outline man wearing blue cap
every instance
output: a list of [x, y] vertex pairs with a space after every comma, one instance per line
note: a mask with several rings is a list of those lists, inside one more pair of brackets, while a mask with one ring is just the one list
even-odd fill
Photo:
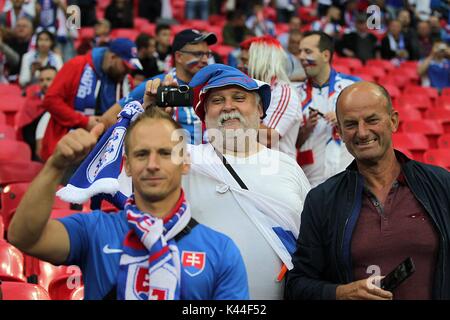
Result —
[[[202, 33], [194, 29], [186, 29], [176, 34], [172, 46], [172, 56], [175, 67], [168, 72], [176, 80], [179, 85], [186, 85], [199, 70], [208, 65], [208, 59], [213, 55], [208, 46], [217, 42], [217, 37], [212, 33]], [[201, 122], [191, 107], [192, 106], [181, 106], [174, 109], [173, 118], [189, 132], [191, 139], [191, 143], [197, 144], [202, 142], [202, 127]], [[145, 90], [145, 81], [132, 91], [127, 97], [123, 98], [111, 107], [106, 114], [102, 117], [102, 121], [108, 126], [115, 123], [117, 115], [126, 104], [131, 101], [137, 100], [142, 102]], [[163, 79], [166, 74], [161, 74], [153, 78], [146, 80], [151, 80], [155, 78]]]
[[98, 121], [98, 116], [104, 113], [115, 101], [128, 94], [130, 86], [126, 76], [132, 68], [142, 68], [137, 57], [137, 49], [133, 42], [124, 38], [117, 38], [106, 48], [95, 48], [86, 55], [78, 56], [68, 61], [58, 73], [49, 89], [43, 102], [43, 107], [49, 111], [51, 116], [43, 141], [41, 157], [44, 161], [52, 154], [57, 142], [71, 129], [80, 127], [90, 130]]
[[[197, 72], [189, 84], [194, 90], [194, 109], [197, 115], [206, 125], [206, 133], [210, 143], [189, 146], [191, 161], [191, 170], [189, 175], [183, 177], [183, 188], [193, 209], [193, 216], [200, 222], [229, 236], [238, 246], [245, 263], [249, 280], [250, 299], [283, 299], [283, 276], [285, 271], [292, 268], [291, 255], [295, 249], [295, 240], [298, 236], [300, 217], [305, 197], [310, 188], [308, 180], [294, 159], [283, 153], [267, 148], [256, 140], [261, 120], [265, 116], [270, 103], [271, 92], [268, 84], [251, 78], [235, 68], [220, 64], [214, 64], [205, 67]], [[145, 96], [144, 107], [151, 107], [154, 102], [152, 95], [156, 93], [160, 80], [147, 81], [147, 92]], [[163, 85], [176, 85], [169, 76], [164, 80]]]

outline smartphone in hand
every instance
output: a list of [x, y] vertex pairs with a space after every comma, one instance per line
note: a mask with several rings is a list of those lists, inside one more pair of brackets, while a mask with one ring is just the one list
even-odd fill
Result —
[[380, 285], [381, 289], [391, 291], [395, 290], [398, 286], [415, 272], [415, 266], [411, 257], [409, 257], [401, 263], [392, 271], [381, 280]]

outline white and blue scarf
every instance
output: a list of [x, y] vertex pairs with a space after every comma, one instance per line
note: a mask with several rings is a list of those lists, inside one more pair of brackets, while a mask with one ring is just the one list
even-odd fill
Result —
[[[139, 102], [134, 101], [127, 104], [121, 112], [120, 111], [118, 122], [105, 133], [88, 156], [82, 163], [64, 188], [61, 189], [55, 194], [63, 200], [67, 202], [82, 204], [97, 195], [105, 194], [118, 200], [123, 204], [124, 200], [131, 194], [131, 180], [124, 172], [122, 164], [124, 148], [124, 138], [128, 127], [144, 110]], [[126, 185], [130, 186], [129, 191], [121, 188], [121, 192], [118, 192], [119, 188]]]
[[180, 257], [178, 248], [174, 237], [186, 227], [191, 217], [189, 207], [182, 192], [175, 208], [164, 220], [154, 217], [148, 213], [140, 212], [135, 203], [134, 195], [130, 196], [125, 205], [125, 212], [130, 230], [124, 241], [117, 282], [117, 300], [178, 300], [180, 296]]

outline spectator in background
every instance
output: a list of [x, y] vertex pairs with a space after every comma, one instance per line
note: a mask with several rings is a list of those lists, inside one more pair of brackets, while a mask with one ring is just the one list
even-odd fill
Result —
[[302, 26], [302, 24], [301, 19], [297, 16], [292, 16], [289, 20], [288, 27], [289, 25], [289, 27], [288, 31], [281, 34], [277, 37], [278, 40], [281, 44], [285, 50], [288, 50], [288, 42], [290, 35], [291, 31], [296, 31], [294, 30], [300, 31]]
[[158, 68], [159, 70], [168, 71], [169, 62], [172, 51], [171, 42], [171, 38], [172, 32], [170, 26], [166, 24], [159, 24], [156, 28], [156, 37], [155, 35], [156, 42], [156, 48]]
[[81, 43], [77, 49], [77, 53], [80, 55], [85, 54], [89, 51], [96, 47], [103, 47], [108, 46], [111, 40], [110, 38], [111, 30], [111, 26], [109, 21], [105, 19], [100, 19], [95, 23], [94, 28], [94, 39], [87, 38], [83, 39]]
[[332, 37], [321, 31], [305, 32], [300, 44], [300, 59], [308, 78], [301, 87], [300, 95], [305, 125], [301, 126], [296, 144], [299, 151], [297, 159], [313, 188], [335, 174], [344, 170], [347, 165], [351, 162], [352, 158], [346, 149], [344, 144], [337, 133], [336, 122], [336, 99], [342, 89], [359, 80], [359, 78], [337, 72], [331, 67], [334, 48]]
[[339, 41], [336, 48], [340, 54], [347, 57], [358, 58], [364, 63], [369, 59], [372, 59], [376, 57], [376, 52], [378, 48], [377, 44], [378, 40], [377, 40], [376, 36], [368, 32], [367, 23], [367, 18], [365, 14], [360, 14], [356, 19], [356, 30], [343, 36], [342, 40]]
[[346, 1], [345, 6], [342, 17], [342, 21], [344, 26], [346, 27], [346, 31], [348, 32], [355, 31], [356, 29], [356, 23], [357, 17], [359, 13], [357, 9], [357, 5], [358, 5], [356, 0], [348, 0], [350, 1]]
[[253, 13], [246, 21], [246, 25], [248, 29], [252, 31], [256, 36], [270, 35], [274, 37], [276, 36], [275, 28], [275, 24], [264, 16], [264, 9], [262, 5], [257, 3], [253, 7]]
[[[249, 58], [248, 63], [248, 75], [253, 78], [270, 84], [271, 96], [270, 104], [265, 117], [260, 126], [263, 132], [267, 132], [267, 135], [262, 134], [259, 141], [269, 147], [280, 151], [288, 155], [295, 160], [296, 156], [296, 149], [295, 145], [297, 136], [302, 120], [302, 115], [300, 107], [300, 100], [295, 88], [291, 84], [286, 71], [288, 61], [287, 54], [277, 40], [269, 36], [263, 36], [249, 39], [241, 47], [248, 47]], [[276, 63], [266, 63], [269, 61], [276, 61]], [[272, 145], [273, 141], [277, 145]]]
[[382, 40], [381, 43], [381, 58], [394, 61], [392, 62], [398, 65], [402, 61], [407, 60], [411, 58], [411, 54], [414, 50], [411, 43], [411, 39], [406, 38], [402, 32], [402, 28], [401, 23], [397, 20], [393, 20], [389, 22], [388, 32]]
[[9, 10], [5, 11], [0, 14], [0, 26], [4, 26], [7, 28], [13, 29], [20, 18], [25, 17], [31, 19], [35, 18], [34, 17], [24, 10], [23, 6], [25, 1], [23, 0], [13, 0], [11, 1], [12, 5]]
[[433, 43], [431, 36], [431, 30], [430, 25], [428, 21], [420, 21], [417, 25], [417, 38], [418, 44], [417, 49], [417, 55], [416, 55], [411, 58], [415, 60], [419, 59], [423, 59], [428, 56], [430, 55], [432, 49]]
[[44, 99], [43, 105], [52, 115], [43, 140], [41, 158], [46, 161], [52, 154], [57, 143], [70, 129], [81, 128], [92, 129], [99, 121], [99, 115], [103, 114], [112, 104], [130, 91], [130, 85], [127, 75], [133, 68], [142, 68], [137, 57], [137, 49], [131, 40], [123, 38], [117, 38], [110, 43], [109, 47], [95, 48], [86, 55], [76, 57], [67, 62], [57, 74]]
[[135, 41], [138, 52], [137, 54], [143, 68], [142, 70], [139, 70], [139, 74], [141, 74], [146, 78], [150, 78], [160, 73], [164, 70], [159, 70], [156, 57], [156, 39], [146, 33], [142, 33], [138, 35]]
[[16, 52], [3, 41], [3, 36], [5, 32], [4, 28], [0, 26], [0, 83], [8, 83], [8, 79], [9, 69], [17, 68], [20, 62], [20, 55]]
[[224, 26], [222, 34], [223, 36], [223, 44], [231, 46], [238, 48], [240, 44], [251, 32], [246, 26], [245, 21], [246, 18], [245, 15], [242, 11], [231, 11], [227, 13], [227, 22]]
[[450, 87], [450, 50], [448, 46], [444, 42], [440, 41], [435, 41], [431, 52], [429, 56], [419, 62], [418, 68], [418, 72], [423, 78], [423, 85], [429, 85], [437, 89], [440, 91], [444, 88]]
[[112, 0], [110, 5], [106, 9], [105, 13], [105, 17], [111, 24], [111, 29], [126, 28], [133, 28], [134, 24], [133, 19], [134, 19], [133, 8], [133, 3], [128, 0]]
[[337, 39], [339, 38], [342, 31], [342, 28], [340, 24], [341, 16], [341, 12], [339, 8], [335, 6], [330, 6], [328, 9], [327, 14], [318, 21], [314, 21], [311, 25], [311, 30], [316, 31], [322, 31], [331, 36], [332, 38]]
[[61, 9], [65, 14], [67, 7], [64, 0], [50, 0], [52, 1], [44, 0], [37, 0], [35, 5], [36, 9], [36, 13], [37, 27], [36, 31], [38, 32], [42, 30], [47, 30], [54, 34], [56, 34], [58, 27], [58, 23], [61, 23], [58, 20], [58, 9]]
[[409, 10], [407, 9], [403, 9], [399, 11], [397, 20], [401, 23], [402, 29], [401, 29], [404, 35], [409, 39], [416, 39], [417, 37], [417, 33], [414, 27], [415, 24], [413, 22], [411, 18], [411, 14]]
[[209, 14], [209, 0], [186, 0], [186, 5], [185, 9], [186, 19], [190, 20], [197, 19], [204, 20], [208, 20]]
[[9, 82], [18, 81], [18, 76], [20, 72], [20, 68], [23, 55], [29, 50], [30, 44], [33, 34], [33, 26], [32, 22], [29, 18], [23, 17], [19, 18], [14, 28], [12, 33], [9, 37], [4, 40], [6, 44], [18, 54], [20, 58], [19, 64], [15, 68], [10, 68], [9, 73]]
[[[173, 59], [175, 63], [175, 67], [171, 69], [166, 73], [161, 74], [149, 80], [156, 78], [163, 79], [167, 73], [172, 75], [179, 85], [187, 85], [194, 75], [200, 70], [208, 65], [208, 61], [212, 56], [209, 46], [217, 43], [217, 37], [212, 33], [202, 33], [197, 30], [191, 29], [185, 29], [176, 34], [173, 41], [172, 50]], [[203, 140], [203, 130], [201, 122], [192, 106], [177, 106], [174, 110], [173, 117], [189, 134], [188, 138], [192, 144], [200, 144]], [[145, 83], [142, 83], [137, 87], [126, 97], [116, 102], [102, 117], [102, 122], [109, 126], [116, 123], [117, 117], [121, 110], [128, 102], [136, 100], [143, 101], [145, 90]]]
[[319, 0], [316, 2], [318, 3], [317, 12], [317, 13], [319, 17], [323, 17], [326, 16], [327, 13], [333, 2], [332, 0]]
[[306, 75], [304, 70], [300, 62], [299, 56], [300, 50], [300, 43], [303, 36], [300, 30], [293, 29], [295, 30], [290, 31], [288, 41], [287, 52], [288, 60], [287, 71], [289, 78], [292, 82], [301, 82], [306, 79]]
[[[21, 134], [24, 140], [30, 147], [32, 151], [32, 160], [38, 161], [40, 159], [39, 155], [41, 150], [41, 140], [45, 131], [46, 124], [51, 116], [42, 105], [44, 97], [48, 89], [57, 73], [56, 67], [46, 65], [39, 69], [38, 83], [27, 88], [27, 93], [26, 100], [24, 104], [15, 115], [15, 128], [17, 132]], [[37, 129], [41, 120], [45, 123], [44, 130], [39, 130], [39, 133]]]
[[431, 32], [431, 38], [434, 40], [432, 41], [439, 40], [445, 41], [446, 33], [445, 29], [441, 27], [440, 21], [438, 17], [436, 16], [431, 16], [429, 20]]
[[39, 75], [39, 70], [43, 67], [48, 65], [55, 67], [57, 71], [62, 67], [63, 63], [61, 56], [53, 51], [55, 46], [55, 42], [53, 34], [45, 30], [38, 33], [36, 37], [36, 48], [29, 51], [23, 56], [19, 78], [19, 84], [24, 87], [37, 82]]

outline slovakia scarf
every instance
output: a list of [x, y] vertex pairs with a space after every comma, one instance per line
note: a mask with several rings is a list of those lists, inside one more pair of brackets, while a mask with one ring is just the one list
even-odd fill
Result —
[[141, 212], [136, 206], [133, 194], [126, 202], [125, 211], [130, 230], [124, 240], [123, 253], [120, 259], [117, 287], [117, 300], [178, 300], [180, 296], [180, 266], [179, 251], [174, 237], [185, 228], [191, 217], [188, 204], [182, 192], [175, 208], [164, 220], [154, 217], [148, 213]]
[[119, 189], [119, 182], [123, 181], [122, 185], [129, 185], [129, 189], [122, 190], [127, 198], [131, 193], [131, 179], [127, 177], [122, 167], [124, 137], [128, 126], [135, 120], [138, 115], [144, 111], [139, 102], [134, 101], [127, 104], [121, 112], [120, 111], [118, 122], [107, 131], [97, 143], [95, 147], [79, 167], [66, 186], [58, 191], [56, 195], [66, 202], [77, 203], [82, 204], [94, 196], [103, 193], [118, 197], [123, 198], [120, 194], [116, 194]]

